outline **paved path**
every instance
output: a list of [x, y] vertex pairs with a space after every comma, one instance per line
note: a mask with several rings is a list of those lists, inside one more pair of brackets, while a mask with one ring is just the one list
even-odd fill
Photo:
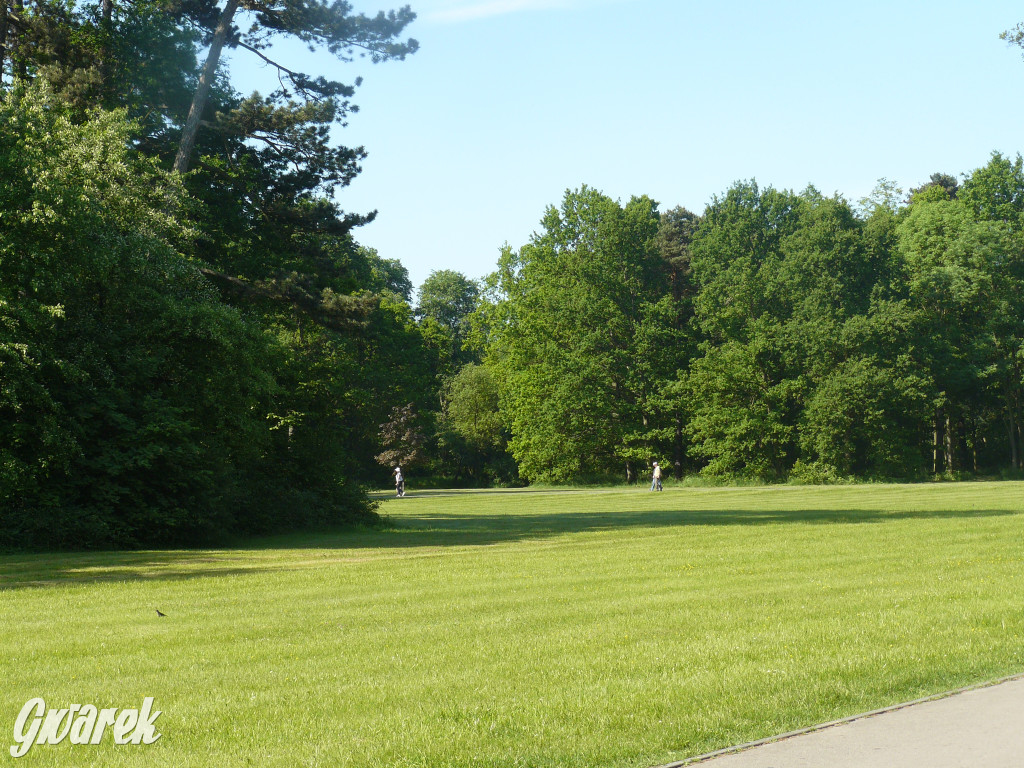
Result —
[[868, 716], [751, 748], [743, 751], [684, 764], [704, 768], [1024, 768], [1024, 677], [995, 685]]

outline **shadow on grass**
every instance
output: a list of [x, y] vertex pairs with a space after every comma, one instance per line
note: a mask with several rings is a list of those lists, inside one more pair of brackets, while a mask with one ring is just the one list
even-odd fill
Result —
[[862, 509], [739, 510], [722, 508], [693, 510], [633, 510], [610, 512], [577, 512], [516, 515], [486, 514], [452, 514], [404, 515], [396, 520], [386, 519], [387, 527], [380, 531], [368, 532], [358, 537], [338, 537], [335, 542], [290, 540], [287, 545], [294, 548], [336, 546], [353, 549], [366, 547], [385, 548], [484, 545], [569, 534], [640, 528], [658, 528], [704, 526], [749, 526], [779, 524], [849, 525], [854, 524], [870, 524], [915, 519], [962, 519], [1007, 516], [1021, 513], [1006, 509], [889, 511]]
[[207, 550], [193, 552], [175, 550], [167, 551], [66, 553], [14, 555], [0, 557], [0, 592], [35, 587], [112, 582], [177, 581], [209, 576], [229, 576], [268, 571], [268, 563], [233, 564], [226, 557], [218, 557]]
[[[392, 550], [484, 546], [518, 541], [614, 530], [709, 526], [753, 526], [787, 524], [859, 525], [917, 519], [965, 519], [1015, 515], [1021, 513], [1006, 509], [889, 511], [865, 509], [803, 509], [741, 510], [725, 508], [670, 510], [635, 510], [523, 514], [441, 513], [402, 516], [394, 521], [386, 516], [381, 528], [321, 533], [292, 534], [246, 541], [236, 549], [222, 550], [48, 554], [0, 557], [0, 591], [60, 584], [141, 581], [157, 582], [286, 570], [310, 566], [310, 561], [299, 564], [275, 555], [290, 550], [334, 550], [341, 556], [347, 549], [358, 560], [365, 559], [358, 553], [373, 549]], [[311, 563], [336, 562], [338, 558], [328, 557]]]

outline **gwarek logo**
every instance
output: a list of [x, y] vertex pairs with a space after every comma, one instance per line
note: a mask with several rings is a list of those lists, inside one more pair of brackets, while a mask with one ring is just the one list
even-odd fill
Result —
[[10, 753], [15, 759], [24, 756], [34, 744], [58, 744], [66, 738], [74, 745], [99, 744], [107, 727], [112, 728], [114, 744], [151, 744], [162, 736], [155, 729], [154, 724], [162, 711], [152, 711], [154, 697], [145, 697], [141, 710], [137, 709], [98, 708], [91, 704], [82, 705], [72, 704], [66, 709], [47, 709], [43, 698], [33, 698], [24, 705], [15, 723], [13, 733], [15, 744], [10, 747]]

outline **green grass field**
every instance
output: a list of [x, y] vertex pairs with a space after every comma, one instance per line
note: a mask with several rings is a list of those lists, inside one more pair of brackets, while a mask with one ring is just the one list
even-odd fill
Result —
[[[669, 489], [422, 493], [384, 503], [387, 530], [265, 540], [231, 550], [8, 556], [0, 559], [0, 761], [20, 765], [261, 766], [649, 766], [1024, 670], [1024, 483]], [[17, 762], [8, 755], [16, 716], [28, 699], [39, 696], [50, 706], [140, 707], [145, 696], [154, 696], [162, 738], [151, 746], [114, 746], [109, 734], [99, 746], [38, 745]]]

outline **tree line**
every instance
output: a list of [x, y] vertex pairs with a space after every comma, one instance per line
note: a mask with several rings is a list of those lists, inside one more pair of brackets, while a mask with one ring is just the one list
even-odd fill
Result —
[[[234, 535], [375, 519], [363, 486], [380, 468], [380, 429], [395, 402], [425, 409], [436, 396], [443, 333], [423, 333], [408, 303], [412, 289], [403, 266], [359, 245], [351, 233], [374, 214], [344, 211], [337, 195], [358, 173], [365, 149], [334, 144], [330, 133], [351, 113], [355, 85], [299, 71], [275, 57], [274, 41], [291, 37], [338, 59], [399, 60], [416, 51], [417, 41], [401, 37], [414, 16], [408, 7], [367, 17], [339, 0], [242, 0], [220, 8], [211, 0], [160, 0], [83, 2], [0, 0], [0, 547], [121, 547], [192, 544]], [[275, 69], [279, 87], [267, 95], [237, 93], [220, 53], [229, 49]]]
[[526, 480], [559, 482], [612, 475], [633, 479], [656, 459], [668, 459], [677, 477], [696, 472], [706, 476], [818, 482], [854, 478], [917, 478], [1020, 471], [1024, 322], [1024, 171], [1021, 160], [994, 154], [988, 164], [958, 180], [938, 173], [906, 199], [885, 181], [858, 206], [810, 187], [799, 194], [746, 182], [735, 184], [698, 215], [679, 208], [660, 213], [650, 197], [635, 197], [623, 205], [587, 186], [567, 193], [559, 206], [548, 208], [539, 233], [517, 251], [506, 247], [474, 318], [475, 332], [495, 381], [509, 448]]
[[[290, 37], [344, 62], [402, 60], [419, 47], [403, 34], [415, 16], [408, 7], [367, 17], [338, 0], [136, 0], [0, 0], [0, 549], [191, 545], [242, 535], [376, 520], [366, 488], [382, 486], [397, 463], [417, 482], [476, 484], [635, 479], [656, 459], [682, 474], [803, 481], [989, 473], [1021, 470], [1024, 177], [1020, 160], [999, 155], [960, 181], [938, 174], [906, 198], [886, 182], [858, 207], [810, 188], [798, 194], [739, 182], [697, 214], [637, 196], [624, 205], [587, 186], [567, 193], [527, 245], [503, 248], [496, 271], [479, 284], [454, 270], [435, 270], [416, 293], [402, 262], [360, 245], [354, 234], [375, 213], [345, 211], [339, 202], [367, 152], [331, 139], [352, 111], [357, 85], [299, 71], [279, 58], [273, 42]], [[233, 87], [225, 49], [267, 65], [279, 76], [272, 93], [243, 95]]]

